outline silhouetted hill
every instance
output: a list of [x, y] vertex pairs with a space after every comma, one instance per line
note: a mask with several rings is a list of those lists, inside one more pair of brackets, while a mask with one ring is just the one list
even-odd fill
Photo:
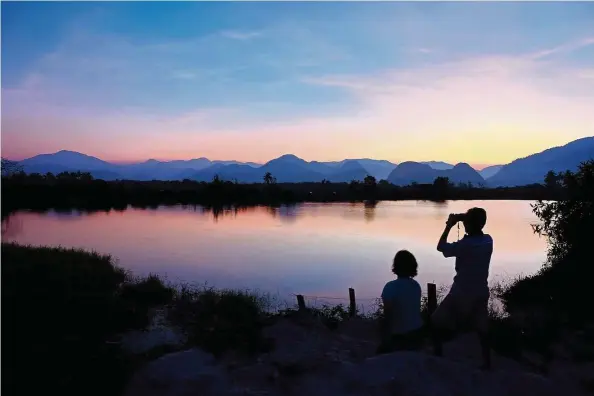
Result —
[[230, 181], [236, 181], [246, 183], [256, 183], [263, 182], [263, 177], [266, 171], [261, 168], [256, 168], [248, 165], [230, 164], [232, 165], [216, 164], [195, 173], [189, 178], [195, 180], [208, 182], [212, 181], [216, 174], [221, 180]]
[[390, 173], [395, 169], [397, 165], [389, 161], [385, 160], [378, 160], [366, 158], [361, 159], [354, 160], [361, 164], [368, 174], [374, 176], [378, 181], [383, 179], [387, 179]]
[[291, 154], [287, 154], [278, 158], [271, 160], [258, 169], [264, 172], [269, 172], [276, 178], [277, 182], [317, 182], [321, 181], [326, 177], [322, 173], [311, 170], [308, 162]]
[[[356, 161], [360, 163], [367, 172], [370, 175], [374, 176], [377, 180], [386, 179], [390, 173], [396, 166], [396, 164], [386, 160], [378, 160], [367, 158], [363, 158], [359, 159], [347, 159], [340, 161], [332, 161], [324, 162], [312, 161], [309, 165], [313, 165], [312, 169], [322, 173], [329, 174], [336, 171], [338, 169], [347, 161]], [[326, 167], [315, 168], [319, 163]], [[329, 167], [331, 171], [327, 171]]]
[[414, 182], [423, 184], [428, 183], [433, 183], [434, 180], [438, 171], [432, 168], [429, 165], [417, 162], [407, 161], [399, 164], [389, 175], [387, 179], [390, 182], [397, 185], [408, 185]]
[[474, 169], [470, 165], [466, 163], [458, 163], [451, 169], [444, 170], [440, 171], [438, 169], [438, 176], [448, 177], [450, 181], [455, 184], [464, 183], [471, 183], [475, 185], [481, 184], [485, 184], [484, 178]]
[[485, 180], [493, 176], [500, 171], [503, 166], [504, 165], [494, 165], [492, 166], [486, 167], [482, 169], [479, 173]]
[[438, 170], [446, 170], [451, 169], [455, 166], [454, 165], [440, 161], [426, 161], [420, 163], [428, 165], [432, 168]]
[[432, 183], [437, 176], [449, 177], [453, 183], [468, 182], [475, 184], [484, 183], [487, 177], [489, 186], [507, 186], [522, 185], [542, 182], [546, 173], [550, 170], [556, 171], [575, 170], [579, 163], [593, 157], [594, 149], [594, 137], [588, 137], [523, 158], [514, 161], [504, 166], [494, 166], [483, 169], [479, 174], [467, 164], [452, 165], [441, 161], [416, 162], [406, 161], [397, 166], [389, 161], [366, 158], [324, 162], [318, 161], [308, 162], [292, 154], [287, 154], [272, 160], [263, 165], [251, 162], [245, 163], [232, 160], [225, 161], [219, 160], [212, 161], [203, 157], [187, 160], [162, 161], [151, 159], [140, 163], [128, 164], [113, 164], [98, 158], [75, 152], [63, 150], [52, 154], [41, 154], [19, 162], [25, 172], [30, 173], [90, 172], [94, 177], [106, 180], [124, 179], [145, 181], [150, 180], [175, 180], [190, 179], [210, 182], [217, 173], [221, 179], [249, 183], [262, 182], [265, 173], [269, 172], [280, 182], [318, 182], [322, 180], [339, 181], [363, 180], [366, 175], [372, 175], [378, 180], [385, 179], [399, 185], [416, 183]]
[[409, 161], [399, 164], [390, 174], [387, 180], [396, 185], [408, 185], [412, 183], [426, 184], [433, 183], [436, 178], [440, 176], [449, 178], [451, 182], [456, 184], [461, 183], [472, 183], [476, 185], [485, 183], [484, 179], [480, 175], [480, 174], [466, 163], [460, 163], [449, 169], [441, 170], [435, 169], [427, 164]]
[[335, 162], [328, 163], [316, 161], [311, 161], [308, 166], [310, 170], [320, 173], [324, 175], [330, 175], [335, 172], [336, 172], [337, 168], [339, 168], [339, 164]]
[[[151, 159], [140, 163], [124, 164], [115, 164], [104, 161], [97, 158], [76, 152], [63, 150], [52, 154], [42, 154], [20, 161], [25, 173], [39, 173], [44, 174], [49, 172], [53, 173], [82, 171], [91, 173], [94, 177], [106, 180], [125, 179], [145, 181], [150, 180], [180, 180], [193, 177], [199, 171], [215, 165], [244, 165], [243, 163], [236, 161], [212, 161], [204, 157], [187, 160], [162, 161]], [[253, 169], [262, 165], [250, 162], [245, 164]]]
[[40, 173], [44, 174], [50, 172], [54, 173], [82, 171], [92, 173], [94, 177], [100, 177], [109, 180], [117, 179], [120, 175], [118, 172], [118, 166], [91, 156], [71, 151], [64, 150], [51, 154], [41, 154], [18, 162], [26, 173]]
[[571, 142], [565, 145], [548, 149], [514, 161], [502, 167], [500, 171], [493, 176], [488, 181], [490, 186], [513, 186], [530, 184], [535, 183], [543, 183], [546, 173], [550, 170], [557, 172], [563, 172], [568, 170], [575, 171], [580, 163], [594, 158], [594, 137], [586, 137]]
[[353, 180], [363, 180], [369, 173], [361, 164], [358, 160], [347, 160], [330, 175], [329, 180], [333, 182], [349, 182]]

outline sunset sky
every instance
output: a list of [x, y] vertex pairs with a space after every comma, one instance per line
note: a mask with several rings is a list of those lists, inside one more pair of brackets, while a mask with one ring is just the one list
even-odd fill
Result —
[[114, 161], [139, 161], [151, 158], [166, 160], [202, 157], [262, 162], [289, 152], [307, 160], [334, 160], [365, 157], [401, 161], [438, 160], [476, 164], [507, 163], [511, 160], [594, 133], [594, 2], [411, 3], [292, 3], [100, 2], [60, 3], [2, 2], [2, 156], [15, 159], [67, 149]]

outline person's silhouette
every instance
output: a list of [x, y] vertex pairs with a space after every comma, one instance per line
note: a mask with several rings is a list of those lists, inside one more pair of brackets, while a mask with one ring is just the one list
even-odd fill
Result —
[[[482, 233], [487, 219], [486, 211], [481, 208], [472, 208], [463, 214], [450, 214], [436, 248], [446, 257], [456, 257], [455, 268], [456, 274], [451, 288], [448, 294], [431, 317], [431, 324], [434, 343], [434, 353], [439, 356], [443, 354], [442, 343], [448, 332], [470, 328], [478, 333], [481, 344], [483, 359], [483, 368], [487, 369], [491, 367], [491, 358], [488, 337], [488, 303], [489, 297], [488, 278], [490, 262], [493, 250], [493, 240], [490, 235]], [[451, 229], [460, 221], [463, 223], [466, 233], [462, 239], [456, 242], [448, 243], [447, 238]]]
[[422, 327], [422, 320], [420, 315], [421, 297], [421, 286], [413, 279], [417, 274], [418, 264], [413, 254], [406, 250], [401, 250], [395, 255], [392, 266], [392, 272], [396, 275], [397, 279], [387, 282], [383, 289], [381, 296], [384, 308], [384, 318], [381, 324], [382, 341], [377, 353], [383, 353], [398, 350], [409, 350], [421, 348], [423, 342]]

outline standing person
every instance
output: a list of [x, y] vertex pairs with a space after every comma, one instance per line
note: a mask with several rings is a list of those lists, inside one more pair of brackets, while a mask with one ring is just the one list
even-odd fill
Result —
[[[465, 214], [450, 214], [436, 249], [447, 258], [456, 257], [455, 268], [456, 274], [451, 288], [448, 294], [431, 317], [431, 322], [435, 355], [442, 356], [442, 343], [447, 332], [459, 330], [463, 326], [469, 326], [478, 333], [481, 346], [483, 361], [482, 369], [491, 369], [491, 357], [488, 339], [488, 302], [489, 296], [488, 279], [490, 262], [493, 250], [493, 240], [490, 235], [482, 233], [487, 219], [486, 210], [477, 207], [469, 209]], [[460, 221], [464, 224], [465, 234], [461, 240], [451, 243], [446, 242], [450, 231]]]
[[417, 281], [413, 279], [417, 274], [418, 264], [413, 254], [406, 250], [401, 250], [395, 255], [392, 266], [392, 272], [396, 275], [397, 279], [387, 282], [381, 294], [384, 310], [384, 317], [381, 323], [382, 343], [378, 349], [378, 353], [384, 353], [399, 350], [410, 350], [419, 349], [423, 344], [422, 323], [420, 310], [421, 304], [421, 288]]

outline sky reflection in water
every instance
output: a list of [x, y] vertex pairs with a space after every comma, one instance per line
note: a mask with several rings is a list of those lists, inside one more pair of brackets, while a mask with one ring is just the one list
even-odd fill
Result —
[[[495, 249], [492, 261], [490, 280], [494, 281], [536, 271], [545, 259], [546, 241], [532, 233], [530, 224], [537, 221], [527, 201], [455, 201], [444, 203], [407, 201], [403, 202], [381, 202], [374, 205], [359, 203], [306, 204], [279, 208], [256, 207], [214, 214], [201, 208], [163, 207], [156, 210], [129, 209], [123, 212], [98, 212], [89, 214], [19, 213], [12, 217], [4, 238], [27, 244], [40, 245], [57, 245], [92, 249], [115, 256], [121, 265], [139, 275], [151, 272], [167, 275], [169, 280], [204, 283], [219, 287], [260, 289], [285, 296], [291, 293], [335, 297], [348, 297], [348, 287], [354, 287], [359, 299], [378, 297], [386, 280], [393, 278], [390, 270], [391, 260], [396, 251], [406, 248], [415, 254], [420, 266], [418, 279], [420, 283], [432, 282], [449, 285], [454, 274], [454, 259], [445, 259], [434, 249], [448, 214], [462, 212], [473, 206], [484, 207], [488, 213], [487, 232], [493, 236]], [[458, 238], [454, 228], [449, 240]], [[460, 237], [465, 233], [461, 225]]]

